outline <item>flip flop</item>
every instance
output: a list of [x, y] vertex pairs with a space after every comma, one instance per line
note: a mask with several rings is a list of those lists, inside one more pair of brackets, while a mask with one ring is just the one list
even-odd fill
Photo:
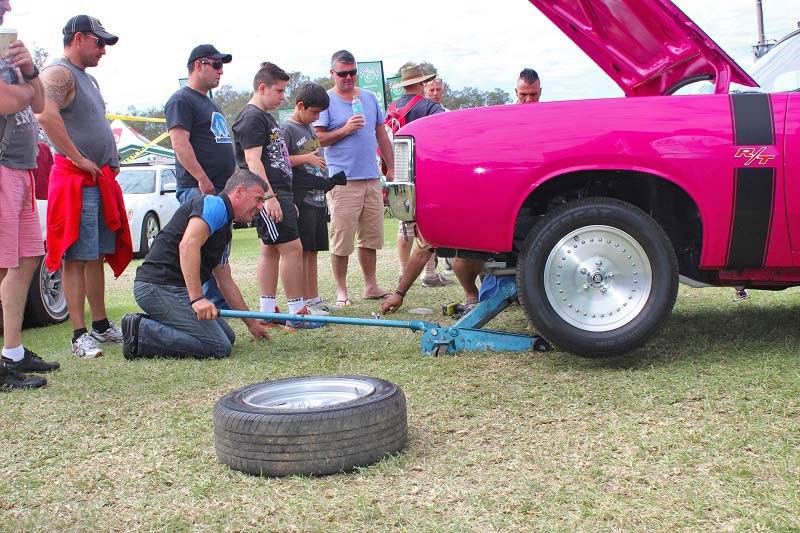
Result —
[[390, 296], [390, 293], [384, 293], [378, 296], [373, 296], [369, 297], [364, 295], [364, 299], [369, 300], [381, 300], [385, 299]]
[[348, 306], [351, 306], [352, 304], [349, 298], [342, 300], [336, 300], [334, 307], [337, 309], [341, 309]]

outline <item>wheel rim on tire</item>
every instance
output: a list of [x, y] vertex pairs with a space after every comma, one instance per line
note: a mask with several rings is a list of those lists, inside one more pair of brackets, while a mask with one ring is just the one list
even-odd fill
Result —
[[304, 409], [326, 407], [348, 402], [373, 394], [376, 389], [373, 385], [364, 381], [353, 379], [312, 378], [301, 382], [279, 383], [269, 383], [251, 392], [243, 398], [243, 402], [255, 407], [264, 407], [276, 409]]
[[66, 299], [63, 288], [62, 281], [62, 270], [59, 269], [55, 272], [49, 272], [47, 268], [43, 266], [40, 270], [40, 285], [42, 298], [44, 306], [51, 316], [58, 317], [64, 313], [66, 308]]
[[147, 221], [146, 232], [146, 236], [148, 249], [151, 248], [155, 238], [160, 230], [159, 225], [156, 219], [150, 216]]
[[631, 235], [617, 228], [603, 225], [593, 225], [576, 229], [563, 237], [550, 252], [544, 267], [544, 287], [549, 303], [561, 319], [582, 330], [596, 332], [609, 331], [621, 327], [635, 319], [645, 306], [651, 291], [653, 275], [649, 258], [640, 244]]

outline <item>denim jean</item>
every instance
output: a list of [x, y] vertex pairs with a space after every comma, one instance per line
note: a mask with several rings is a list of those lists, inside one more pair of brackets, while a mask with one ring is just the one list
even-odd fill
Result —
[[[207, 282], [203, 284], [203, 295], [219, 309], [230, 309], [217, 285], [216, 279], [212, 276]], [[176, 197], [181, 204], [187, 201], [194, 197], [202, 194], [199, 187], [190, 187], [188, 188], [178, 187], [176, 191]], [[223, 189], [217, 189], [216, 194], [220, 193]]]
[[169, 356], [175, 357], [218, 358], [230, 356], [235, 337], [234, 331], [224, 319], [208, 320], [198, 320], [195, 312], [191, 306], [187, 289], [183, 287], [164, 285], [140, 281], [134, 281], [134, 295], [138, 304], [149, 316], [140, 320], [138, 334], [138, 353], [140, 357]]
[[82, 201], [79, 237], [64, 253], [64, 260], [87, 261], [102, 259], [105, 254], [114, 254], [116, 244], [116, 234], [109, 229], [105, 219], [99, 186], [83, 186], [82, 191]]

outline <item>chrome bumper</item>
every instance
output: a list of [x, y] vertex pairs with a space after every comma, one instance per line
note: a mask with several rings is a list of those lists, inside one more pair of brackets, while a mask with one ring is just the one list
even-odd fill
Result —
[[416, 206], [415, 195], [415, 184], [406, 182], [390, 182], [386, 184], [387, 190], [387, 196], [390, 210], [393, 216], [399, 220], [405, 222], [411, 222], [415, 220], [415, 210]]

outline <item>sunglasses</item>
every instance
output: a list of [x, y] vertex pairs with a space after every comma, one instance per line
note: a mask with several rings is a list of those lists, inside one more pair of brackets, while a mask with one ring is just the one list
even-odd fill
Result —
[[345, 78], [349, 76], [354, 77], [358, 76], [357, 75], [357, 69], [352, 69], [354, 70], [342, 71], [334, 71], [335, 74], [341, 78]]
[[94, 38], [96, 40], [96, 44], [98, 48], [103, 48], [107, 45], [107, 41], [103, 38], [90, 33], [85, 33], [86, 36]]
[[201, 60], [200, 63], [204, 65], [208, 65], [210, 66], [215, 70], [219, 70], [223, 68], [223, 62], [218, 60], [211, 61], [205, 60]]

